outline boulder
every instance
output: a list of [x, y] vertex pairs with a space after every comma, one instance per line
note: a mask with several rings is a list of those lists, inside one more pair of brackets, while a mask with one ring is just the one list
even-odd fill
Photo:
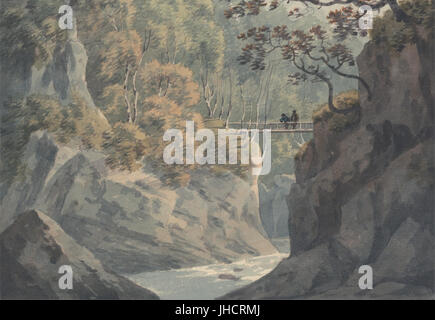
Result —
[[[0, 235], [0, 267], [2, 271], [0, 286], [0, 293], [1, 299], [159, 299], [154, 293], [135, 284], [129, 280], [103, 267], [99, 260], [89, 251], [80, 245], [64, 232], [56, 222], [38, 210], [30, 210], [18, 216], [15, 222]], [[72, 289], [60, 289], [59, 280], [63, 275], [58, 272], [62, 266], [69, 266], [72, 271]]]
[[174, 188], [163, 183], [160, 176], [146, 167], [141, 171], [129, 172], [108, 170], [104, 165], [105, 154], [94, 151], [80, 151], [73, 146], [58, 145], [48, 133], [37, 132], [32, 135], [22, 159], [28, 166], [24, 179], [17, 180], [8, 188], [4, 189], [1, 204], [0, 227], [4, 230], [23, 210], [36, 209], [43, 211], [58, 223], [64, 231], [89, 250], [105, 265], [117, 272], [130, 273], [186, 267], [211, 263], [230, 262], [246, 257], [275, 253], [276, 249], [267, 238], [260, 219], [258, 204], [258, 191], [255, 181], [245, 180], [229, 172], [216, 173], [206, 167], [190, 171], [191, 179], [188, 185]]

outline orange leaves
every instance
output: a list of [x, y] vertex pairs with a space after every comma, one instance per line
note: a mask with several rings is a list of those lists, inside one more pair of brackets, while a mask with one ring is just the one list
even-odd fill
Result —
[[265, 32], [269, 30], [269, 28], [263, 25], [264, 26], [259, 27], [258, 30], [260, 32]]
[[287, 26], [285, 25], [281, 25], [283, 26], [278, 26], [274, 27], [271, 36], [273, 38], [278, 38], [282, 40], [290, 40], [290, 35], [288, 32]]
[[171, 100], [164, 96], [153, 95], [145, 99], [144, 104], [147, 110], [146, 112], [146, 116], [161, 119], [166, 119], [170, 117], [181, 117], [182, 113], [181, 107]]
[[247, 38], [245, 33], [242, 33], [238, 35], [237, 38], [238, 39], [242, 40], [246, 40]]
[[158, 60], [153, 60], [142, 67], [140, 76], [143, 82], [144, 91], [144, 96], [139, 114], [138, 125], [149, 133], [153, 138], [153, 148], [157, 148], [161, 143], [161, 136], [164, 130], [171, 128], [176, 128], [183, 127], [186, 119], [191, 119], [199, 117], [190, 107], [198, 103], [200, 98], [199, 88], [197, 83], [193, 81], [193, 75], [191, 70], [179, 64], [161, 64]]
[[111, 78], [115, 76], [119, 72], [124, 71], [126, 65], [135, 66], [140, 58], [141, 52], [141, 46], [142, 40], [136, 31], [120, 32], [113, 31], [108, 33], [106, 37], [102, 40], [104, 45], [99, 53], [101, 60], [101, 72], [104, 77]]
[[256, 28], [252, 28], [247, 31], [247, 35], [248, 37], [252, 37], [256, 32], [257, 29]]
[[279, 5], [279, 0], [273, 0], [270, 4], [270, 10], [272, 10], [276, 9]]
[[365, 30], [360, 30], [359, 27], [358, 20], [363, 16], [356, 10], [350, 6], [345, 6], [335, 10], [330, 11], [327, 17], [329, 23], [335, 25], [333, 30], [335, 38], [339, 41], [343, 41], [350, 36], [354, 36], [359, 34], [363, 37]]
[[[246, 15], [259, 15], [261, 8], [268, 6], [267, 1], [263, 0], [249, 0], [247, 1], [241, 1], [239, 4], [230, 6], [227, 10], [224, 11], [224, 14], [227, 19], [234, 17], [242, 17]], [[269, 9], [272, 10], [276, 9], [279, 5], [279, 0], [273, 0], [269, 6]]]
[[291, 44], [294, 50], [304, 52], [302, 53], [311, 52], [315, 47], [313, 43], [314, 39], [314, 37], [313, 36], [301, 30], [296, 30], [291, 33], [294, 39], [294, 40], [291, 41]]
[[234, 13], [234, 10], [235, 9], [232, 8], [224, 10], [224, 16], [228, 19], [232, 18]]
[[288, 12], [288, 16], [290, 17], [299, 18], [305, 15], [301, 12], [299, 8], [295, 8], [293, 9]]
[[130, 123], [117, 123], [111, 130], [105, 133], [104, 138], [103, 146], [108, 155], [105, 161], [110, 168], [119, 168], [123, 170], [135, 171], [143, 165], [138, 161], [145, 155], [146, 150], [149, 148], [149, 138], [136, 126]]
[[327, 49], [327, 50], [330, 54], [332, 58], [336, 58], [339, 64], [342, 64], [346, 62], [353, 66], [354, 62], [354, 58], [352, 54], [352, 52], [349, 48], [342, 44], [336, 44]]
[[325, 39], [325, 37], [326, 31], [322, 29], [323, 28], [319, 25], [312, 27], [309, 32], [316, 36], [317, 39], [321, 40]]
[[141, 75], [145, 83], [146, 88], [146, 92], [150, 95], [166, 96], [167, 97], [183, 107], [189, 107], [198, 103], [200, 98], [199, 87], [197, 83], [193, 81], [193, 74], [191, 70], [179, 64], [161, 64], [157, 60], [153, 60], [142, 68]]
[[267, 2], [263, 0], [252, 0], [246, 2], [246, 7], [249, 15], [258, 15], [260, 12], [260, 8], [263, 7], [267, 6]]

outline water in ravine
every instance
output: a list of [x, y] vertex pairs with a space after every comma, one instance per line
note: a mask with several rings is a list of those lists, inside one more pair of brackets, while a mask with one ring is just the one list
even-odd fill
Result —
[[163, 300], [168, 299], [174, 300], [179, 299], [187, 300], [199, 299], [201, 300], [214, 299], [239, 288], [243, 287], [269, 273], [279, 262], [288, 257], [288, 239], [278, 239], [273, 242], [280, 252], [275, 254], [270, 255], [246, 258], [232, 263], [224, 263], [164, 271], [158, 271], [148, 272], [132, 275], [127, 275], [127, 277], [136, 283], [153, 291]]

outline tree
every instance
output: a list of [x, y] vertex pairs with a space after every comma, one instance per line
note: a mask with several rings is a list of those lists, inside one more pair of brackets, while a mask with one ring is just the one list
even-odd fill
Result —
[[[336, 0], [324, 1], [314, 0], [304, 1], [295, 1], [306, 6], [313, 5], [320, 7], [336, 5], [345, 5], [332, 11], [327, 15], [328, 22], [335, 26], [332, 32], [337, 43], [330, 43], [327, 39], [326, 31], [319, 25], [312, 28], [308, 31], [298, 30], [289, 30], [286, 25], [272, 27], [268, 26], [254, 27], [238, 35], [238, 39], [250, 42], [244, 47], [238, 60], [242, 65], [249, 64], [252, 70], [265, 70], [266, 64], [266, 58], [274, 52], [280, 51], [282, 59], [290, 64], [289, 82], [295, 85], [308, 81], [324, 83], [328, 89], [328, 104], [331, 111], [344, 114], [355, 110], [359, 106], [354, 106], [350, 109], [339, 109], [334, 104], [334, 87], [332, 75], [357, 80], [367, 91], [368, 100], [371, 100], [371, 90], [365, 80], [358, 75], [349, 72], [347, 66], [351, 67], [355, 65], [354, 57], [351, 51], [343, 42], [347, 37], [355, 35], [359, 32], [364, 34], [365, 30], [358, 30], [358, 21], [365, 13], [361, 13], [354, 7], [348, 5], [369, 5], [374, 9], [390, 6], [397, 19], [403, 21], [410, 18], [398, 5], [396, 1], [370, 1]], [[252, 0], [248, 1], [242, 1], [235, 5], [230, 6], [224, 13], [227, 18], [251, 15], [257, 15], [266, 8], [274, 10], [285, 2], [276, 0], [269, 2], [261, 0]], [[305, 14], [297, 7], [292, 7], [287, 16], [302, 18]]]
[[241, 129], [243, 126], [244, 121], [245, 123], [246, 111], [246, 106], [245, 99], [243, 91], [243, 84], [239, 83], [240, 96], [241, 106], [242, 104], [242, 109], [241, 124]]
[[137, 125], [151, 136], [156, 137], [154, 141], [154, 145], [161, 145], [161, 137], [165, 130], [172, 128], [184, 128], [186, 119], [198, 119], [198, 126], [202, 121], [199, 116], [191, 107], [197, 104], [200, 100], [200, 96], [198, 84], [193, 79], [193, 74], [191, 70], [179, 64], [161, 64], [158, 60], [153, 60], [145, 65], [139, 76], [143, 85], [143, 97], [138, 117]]
[[137, 85], [137, 76], [143, 62], [144, 57], [150, 46], [152, 35], [151, 31], [144, 31], [145, 35], [142, 39], [134, 29], [129, 31], [114, 31], [109, 33], [107, 37], [103, 40], [105, 45], [101, 50], [101, 72], [100, 77], [106, 77], [106, 81], [115, 80], [121, 77], [123, 78], [122, 92], [127, 112], [127, 117], [126, 121], [133, 124], [137, 118], [139, 93]]
[[[328, 7], [336, 5], [353, 5], [357, 7], [360, 7], [364, 5], [370, 5], [374, 10], [389, 6], [395, 15], [396, 19], [399, 21], [407, 22], [411, 18], [399, 7], [397, 0], [293, 0], [292, 2], [298, 2], [305, 5], [305, 6], [312, 5], [316, 7]], [[274, 0], [270, 1], [264, 0], [242, 0], [236, 5], [231, 6], [229, 9], [225, 10], [225, 15], [228, 19], [234, 16], [238, 17], [242, 17], [246, 15], [258, 15], [261, 10], [268, 7], [270, 10], [274, 10], [284, 3], [289, 4], [290, 0]]]
[[227, 114], [225, 122], [225, 127], [228, 128], [229, 128], [229, 123], [231, 116], [233, 108], [232, 96], [233, 82], [233, 78], [232, 71], [230, 68], [229, 73], [229, 90], [228, 107]]
[[149, 138], [136, 126], [130, 123], [117, 123], [109, 130], [104, 133], [103, 138], [104, 140], [102, 146], [108, 155], [105, 161], [108, 166], [113, 169], [118, 168], [125, 170], [134, 171], [141, 167], [139, 161], [145, 154], [146, 150], [150, 148], [149, 143]]
[[334, 91], [333, 83], [330, 76], [326, 71], [329, 70], [340, 76], [358, 80], [367, 90], [369, 99], [371, 99], [371, 92], [369, 87], [365, 81], [357, 75], [346, 73], [341, 69], [345, 64], [354, 65], [355, 63], [351, 51], [343, 44], [327, 45], [325, 36], [326, 32], [319, 25], [312, 28], [307, 32], [300, 30], [289, 31], [286, 25], [270, 28], [265, 26], [251, 29], [246, 33], [240, 34], [238, 39], [249, 40], [253, 42], [245, 46], [239, 60], [241, 64], [245, 64], [249, 63], [253, 69], [265, 69], [265, 57], [276, 50], [281, 50], [282, 59], [288, 62], [299, 71], [290, 73], [289, 80], [292, 84], [297, 85], [310, 79], [315, 82], [324, 82], [328, 87], [328, 101], [331, 112], [346, 113], [354, 110], [342, 109], [336, 108], [333, 103]]
[[[134, 19], [136, 12], [136, 8], [131, 0], [121, 0], [118, 5], [104, 7], [104, 14], [109, 23], [114, 29], [107, 39], [110, 41], [109, 52], [105, 51], [101, 53], [107, 58], [103, 60], [107, 63], [102, 70], [109, 70], [114, 67], [119, 71], [125, 64], [125, 69], [123, 79], [123, 92], [125, 103], [127, 110], [127, 122], [132, 123], [136, 122], [138, 111], [138, 103], [139, 95], [137, 83], [137, 76], [143, 62], [144, 58], [150, 47], [153, 36], [152, 30], [144, 30], [143, 37], [140, 36], [134, 28]], [[117, 40], [117, 45], [112, 42]]]
[[[108, 104], [114, 112], [113, 102], [119, 103], [122, 101], [124, 112], [116, 112], [120, 114], [125, 114], [124, 122], [135, 123], [137, 116], [139, 99], [138, 74], [145, 60], [145, 56], [149, 51], [156, 39], [152, 28], [148, 26], [142, 26], [138, 29], [137, 22], [141, 12], [135, 0], [97, 0], [92, 2], [83, 1], [80, 5], [76, 3], [75, 7], [77, 14], [78, 24], [80, 25], [79, 32], [80, 40], [84, 43], [89, 56], [88, 69], [87, 75], [90, 90], [97, 103], [105, 109]], [[116, 92], [110, 92], [107, 88], [110, 88]]]
[[[213, 0], [197, 0], [168, 2], [156, 0], [139, 1], [129, 0], [117, 1], [113, 0], [97, 1], [84, 4], [88, 10], [77, 15], [80, 22], [84, 27], [79, 29], [84, 35], [86, 49], [90, 53], [89, 70], [94, 70], [94, 74], [88, 74], [92, 94], [96, 97], [97, 103], [105, 109], [109, 106], [112, 113], [118, 118], [122, 113], [126, 116], [124, 121], [135, 123], [140, 105], [143, 100], [143, 83], [139, 76], [146, 63], [153, 60], [157, 60], [162, 64], [182, 64], [193, 71], [194, 80], [200, 82], [200, 76], [208, 72], [208, 87], [205, 95], [214, 85], [214, 75], [220, 73], [222, 65], [224, 42], [221, 30], [209, 19], [214, 13]], [[207, 66], [207, 72], [201, 73], [201, 61], [206, 62]], [[115, 112], [115, 103], [124, 110]], [[116, 94], [107, 89], [109, 86], [116, 90]]]
[[194, 76], [192, 71], [188, 68], [180, 64], [161, 64], [158, 60], [153, 60], [145, 65], [140, 74], [144, 87], [144, 96], [151, 96], [156, 95], [160, 97], [166, 97], [175, 102], [181, 107], [185, 108], [195, 105], [199, 100], [199, 89], [198, 85], [193, 78]]

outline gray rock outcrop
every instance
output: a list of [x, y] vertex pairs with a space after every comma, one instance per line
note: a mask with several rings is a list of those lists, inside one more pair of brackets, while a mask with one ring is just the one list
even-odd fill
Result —
[[[64, 232], [56, 222], [39, 211], [31, 210], [18, 216], [15, 222], [0, 235], [0, 267], [1, 271], [0, 292], [0, 299], [159, 299], [154, 293], [135, 284], [126, 278], [119, 276], [104, 268], [91, 252], [79, 245], [69, 236]], [[70, 266], [72, 271], [72, 288], [60, 290], [59, 281], [62, 275], [58, 273], [61, 266]]]
[[260, 213], [261, 219], [265, 230], [270, 238], [277, 238], [288, 237], [288, 224], [287, 224], [289, 213], [289, 209], [287, 204], [287, 200], [291, 186], [295, 181], [293, 176], [282, 174], [274, 177], [273, 185], [267, 186], [263, 183], [259, 183]]
[[64, 231], [89, 250], [105, 265], [117, 272], [130, 273], [183, 267], [221, 262], [230, 262], [244, 257], [275, 253], [276, 250], [267, 238], [261, 223], [258, 206], [258, 190], [255, 182], [242, 179], [229, 172], [217, 174], [207, 169], [197, 169], [191, 172], [191, 181], [187, 186], [172, 188], [162, 183], [159, 176], [147, 170], [132, 173], [107, 170], [104, 165], [104, 155], [94, 151], [83, 151], [56, 144], [49, 134], [37, 131], [32, 136], [24, 154], [24, 161], [27, 165], [26, 175], [9, 186], [0, 197], [1, 201], [0, 231], [12, 223], [19, 213], [31, 208], [39, 209], [58, 222]]
[[[46, 132], [34, 132], [27, 143], [21, 160], [25, 167], [23, 174], [10, 185], [0, 181], [0, 232], [4, 230], [25, 210], [39, 209], [55, 220], [65, 232], [91, 251], [105, 265], [116, 271], [129, 273], [160, 269], [166, 269], [218, 262], [229, 262], [243, 257], [277, 252], [266, 236], [260, 220], [258, 208], [258, 193], [256, 181], [246, 181], [230, 173], [217, 175], [208, 169], [191, 172], [192, 178], [188, 186], [173, 189], [160, 182], [160, 177], [154, 174], [152, 170], [130, 173], [108, 171], [104, 163], [104, 154], [93, 151], [81, 151], [72, 145], [68, 147], [59, 145]], [[3, 58], [0, 64], [0, 103], [11, 97], [27, 97], [33, 94], [51, 96], [67, 107], [76, 94], [86, 103], [89, 112], [95, 112], [107, 121], [92, 100], [87, 88], [86, 77], [87, 53], [75, 30], [66, 31], [66, 40], [57, 42], [52, 55], [36, 66], [24, 59], [21, 68], [17, 68]]]
[[100, 109], [96, 107], [92, 98], [88, 90], [86, 79], [86, 69], [88, 58], [85, 48], [77, 37], [76, 23], [73, 23], [74, 30], [63, 30], [66, 34], [66, 40], [57, 43], [52, 56], [40, 65], [33, 65], [31, 61], [25, 61], [29, 58], [24, 56], [20, 68], [10, 64], [7, 59], [1, 59], [0, 65], [0, 108], [4, 101], [10, 98], [23, 98], [33, 94], [49, 96], [54, 98], [64, 105], [68, 105], [72, 101], [75, 96], [83, 100], [91, 112], [95, 113], [104, 121], [108, 122]]
[[[364, 90], [360, 90], [361, 117], [359, 122], [339, 133], [329, 132], [327, 120], [321, 120], [315, 123], [314, 138], [307, 146], [304, 152], [296, 161], [296, 183], [292, 188], [288, 203], [290, 210], [289, 226], [292, 256], [282, 262], [270, 274], [246, 287], [224, 296], [230, 299], [311, 298], [365, 298], [369, 299], [388, 298], [422, 298], [433, 299], [435, 283], [435, 211], [433, 198], [435, 181], [434, 154], [434, 117], [435, 73], [433, 69], [433, 39], [421, 33], [415, 44], [409, 44], [398, 54], [394, 54], [383, 44], [368, 43], [358, 59], [360, 74], [372, 86], [373, 99], [369, 102]], [[370, 265], [373, 269], [374, 290], [360, 290], [358, 280], [361, 276], [358, 272], [360, 265]]]

